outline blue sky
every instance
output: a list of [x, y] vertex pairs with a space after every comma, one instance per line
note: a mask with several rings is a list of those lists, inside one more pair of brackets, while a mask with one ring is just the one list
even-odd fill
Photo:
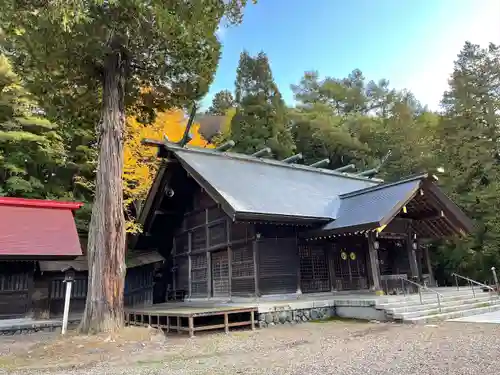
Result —
[[234, 90], [235, 75], [240, 52], [246, 49], [253, 55], [263, 50], [269, 57], [274, 77], [287, 103], [294, 104], [290, 84], [298, 82], [306, 70], [318, 70], [321, 76], [344, 77], [355, 68], [360, 68], [368, 80], [388, 79], [392, 87], [410, 89], [423, 104], [427, 104], [432, 109], [437, 109], [442, 93], [447, 87], [447, 80], [453, 68], [453, 61], [466, 40], [486, 46], [488, 42], [500, 43], [500, 0], [259, 0], [259, 4], [248, 7], [242, 26], [221, 29], [219, 36], [223, 44], [223, 52], [215, 80], [203, 102], [205, 107], [209, 106], [214, 93], [223, 89]]

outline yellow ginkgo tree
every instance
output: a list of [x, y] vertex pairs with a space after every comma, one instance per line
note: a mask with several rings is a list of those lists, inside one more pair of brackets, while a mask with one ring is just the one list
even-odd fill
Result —
[[[124, 165], [123, 174], [124, 206], [126, 214], [126, 226], [127, 232], [135, 233], [140, 232], [141, 228], [138, 224], [134, 213], [145, 199], [151, 186], [159, 166], [156, 148], [147, 146], [141, 143], [144, 138], [162, 140], [165, 136], [172, 142], [177, 142], [182, 138], [187, 124], [186, 113], [180, 109], [175, 109], [158, 113], [153, 124], [144, 124], [140, 122], [133, 116], [127, 117], [126, 135], [124, 145]], [[212, 144], [208, 143], [199, 132], [199, 124], [193, 123], [190, 130], [191, 140], [188, 145], [194, 146], [212, 148]]]

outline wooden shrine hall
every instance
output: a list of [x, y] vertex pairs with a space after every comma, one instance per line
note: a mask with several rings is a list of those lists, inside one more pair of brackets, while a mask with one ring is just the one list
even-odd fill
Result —
[[389, 294], [396, 293], [402, 277], [421, 283], [434, 284], [429, 251], [426, 241], [451, 236], [468, 234], [472, 229], [472, 222], [435, 184], [436, 178], [426, 173], [386, 184], [362, 173], [355, 174], [321, 168], [321, 162], [310, 166], [296, 164], [298, 156], [279, 161], [263, 158], [268, 149], [249, 155], [228, 152], [226, 145], [213, 149], [194, 148], [170, 142], [144, 141], [158, 147], [162, 163], [140, 215], [145, 232], [137, 239], [136, 248], [157, 249], [166, 260], [165, 279], [165, 293], [182, 293], [190, 300], [205, 299], [229, 300], [235, 297], [254, 297], [353, 290], [382, 291]]

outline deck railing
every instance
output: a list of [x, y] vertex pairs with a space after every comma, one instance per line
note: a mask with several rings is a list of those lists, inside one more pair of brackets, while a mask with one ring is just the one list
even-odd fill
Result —
[[[440, 293], [435, 290], [430, 288], [426, 286], [410, 280], [406, 278], [401, 277], [400, 279], [402, 283], [402, 284], [406, 282], [417, 288], [421, 304], [424, 304], [422, 293], [423, 290], [431, 292], [435, 294], [436, 294], [437, 298], [438, 307], [438, 311], [441, 312], [441, 298], [445, 297]], [[403, 291], [406, 297], [407, 294], [406, 291], [406, 288], [403, 288]]]
[[486, 289], [496, 294], [497, 298], [499, 298], [499, 296], [496, 292], [495, 288], [492, 287], [477, 281], [461, 275], [454, 273], [451, 275], [454, 277], [456, 286], [458, 291], [460, 287], [459, 284], [458, 280], [460, 279], [465, 280], [468, 284], [472, 291], [474, 299], [476, 296], [474, 286], [475, 285], [476, 285], [482, 289]]

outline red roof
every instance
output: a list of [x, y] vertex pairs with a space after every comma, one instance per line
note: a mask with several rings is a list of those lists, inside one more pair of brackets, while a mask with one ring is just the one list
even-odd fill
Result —
[[82, 203], [4, 197], [0, 197], [0, 257], [39, 259], [51, 259], [72, 258], [82, 255], [79, 239], [73, 215], [73, 211], [81, 207]]
[[0, 206], [7, 206], [30, 207], [44, 208], [59, 209], [63, 209], [76, 210], [82, 207], [84, 203], [76, 202], [69, 202], [49, 200], [29, 199], [22, 198], [4, 197], [0, 197]]

